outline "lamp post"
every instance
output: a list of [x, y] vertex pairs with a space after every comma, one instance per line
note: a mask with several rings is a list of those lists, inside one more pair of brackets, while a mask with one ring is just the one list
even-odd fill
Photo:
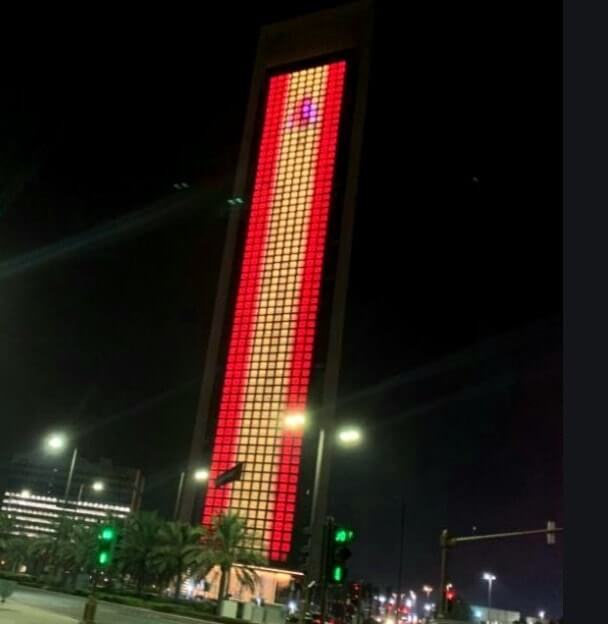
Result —
[[[181, 471], [174, 509], [174, 521], [177, 521], [181, 502], [186, 475], [186, 471]], [[193, 481], [200, 483], [206, 482], [209, 477], [209, 473], [207, 469], [203, 468], [199, 468], [193, 472], [192, 477]]]
[[[305, 570], [306, 580], [305, 584], [304, 603], [300, 610], [299, 624], [303, 624], [305, 613], [309, 607], [311, 596], [311, 590], [314, 585], [319, 586], [321, 612], [324, 613], [325, 593], [325, 581], [321, 563], [323, 556], [323, 529], [325, 520], [324, 516], [326, 507], [324, 503], [327, 497], [328, 477], [328, 466], [333, 443], [346, 447], [354, 447], [362, 443], [362, 433], [360, 429], [354, 426], [344, 426], [337, 429], [331, 429], [335, 436], [329, 436], [327, 427], [321, 426], [319, 430], [315, 465], [310, 518], [310, 524], [311, 534], [309, 559]], [[307, 417], [305, 413], [303, 418], [297, 417], [297, 428], [304, 428], [307, 423]], [[293, 428], [290, 424], [295, 419], [291, 413], [285, 417], [285, 428]]]
[[[322, 478], [326, 469], [324, 462], [324, 453], [327, 452], [326, 430], [322, 427], [319, 432], [315, 466], [315, 474], [313, 486], [313, 494], [311, 514], [311, 527], [314, 526], [314, 522], [318, 515], [319, 492]], [[336, 433], [336, 440], [342, 447], [354, 447], [361, 443], [362, 439], [362, 433], [357, 427], [349, 426], [340, 428]], [[322, 525], [324, 519], [320, 518], [320, 524]]]
[[[96, 480], [91, 484], [91, 488], [94, 492], [98, 493], [104, 491], [105, 487], [104, 482], [100, 480]], [[81, 502], [85, 487], [85, 483], [81, 483], [78, 493], [77, 502], [79, 503]]]
[[[46, 440], [46, 447], [49, 452], [56, 453], [63, 451], [67, 444], [67, 439], [65, 435], [57, 433], [52, 433]], [[66, 485], [63, 498], [64, 504], [64, 511], [67, 507], [67, 503], [75, 469], [78, 455], [78, 449], [74, 447], [72, 454]]]
[[[496, 576], [493, 574], [487, 572], [483, 574], [483, 580], [487, 581], [488, 583], [488, 610], [491, 609], [492, 586], [494, 581], [496, 581]], [[488, 617], [489, 619], [489, 615], [488, 613]]]

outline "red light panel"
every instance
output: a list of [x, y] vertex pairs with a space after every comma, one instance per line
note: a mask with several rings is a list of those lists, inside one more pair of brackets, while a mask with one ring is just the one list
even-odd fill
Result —
[[[233, 318], [210, 473], [210, 480], [203, 515], [203, 523], [209, 525], [215, 515], [228, 510], [238, 512], [247, 522], [249, 528], [260, 536], [266, 556], [273, 561], [286, 561], [291, 545], [301, 455], [302, 431], [285, 429], [285, 415], [306, 411], [324, 255], [344, 86], [346, 62], [338, 61], [298, 71], [277, 75], [270, 80], [237, 296]], [[219, 488], [213, 486], [216, 477], [239, 461], [244, 462], [242, 480]]]

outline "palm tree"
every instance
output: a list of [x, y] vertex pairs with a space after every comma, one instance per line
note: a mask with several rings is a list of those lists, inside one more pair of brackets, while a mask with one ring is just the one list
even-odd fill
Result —
[[0, 511], [0, 552], [4, 552], [7, 548], [9, 543], [13, 538], [12, 532], [13, 532], [15, 523], [14, 521], [14, 517], [9, 514], [5, 512]]
[[159, 546], [154, 550], [153, 559], [156, 568], [161, 575], [169, 575], [175, 579], [174, 600], [178, 600], [185, 572], [191, 565], [200, 563], [203, 551], [202, 539], [204, 532], [202, 528], [179, 522], [166, 522], [159, 531]]
[[226, 593], [231, 571], [235, 563], [242, 564], [235, 568], [236, 576], [241, 585], [254, 592], [258, 576], [253, 566], [266, 564], [266, 560], [260, 553], [259, 545], [260, 540], [248, 530], [245, 522], [235, 513], [219, 514], [215, 519], [209, 534], [208, 542], [210, 549], [210, 555], [214, 564], [219, 566], [221, 572], [218, 598], [220, 602]]
[[21, 565], [26, 561], [28, 553], [28, 546], [29, 542], [28, 538], [21, 536], [13, 536], [7, 543], [5, 550], [6, 559], [10, 562], [12, 572], [18, 572]]
[[135, 580], [138, 594], [142, 594], [146, 579], [148, 575], [153, 553], [158, 543], [159, 532], [163, 523], [156, 512], [140, 512], [130, 516], [125, 525], [121, 542], [119, 543], [117, 555], [118, 565], [123, 573], [129, 573]]
[[55, 540], [53, 536], [44, 535], [33, 539], [29, 542], [27, 559], [28, 561], [28, 569], [31, 568], [33, 576], [39, 576], [49, 562], [54, 548], [54, 544]]
[[93, 555], [95, 551], [97, 538], [97, 525], [87, 525], [83, 523], [76, 523], [71, 526], [71, 530], [68, 538], [64, 544], [60, 553], [62, 565], [67, 569], [71, 571], [70, 578], [72, 586], [75, 586], [77, 576], [81, 571], [88, 572], [93, 568]]

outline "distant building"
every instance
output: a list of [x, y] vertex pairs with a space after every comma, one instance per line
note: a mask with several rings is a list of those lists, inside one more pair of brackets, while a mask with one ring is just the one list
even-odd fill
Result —
[[471, 606], [471, 610], [474, 622], [478, 623], [497, 624], [512, 624], [520, 621], [521, 616], [520, 612], [493, 608], [489, 609], [487, 607], [475, 606]]
[[132, 509], [125, 506], [106, 504], [99, 502], [68, 500], [66, 505], [63, 499], [32, 494], [27, 489], [20, 492], [5, 491], [2, 499], [1, 510], [11, 515], [15, 520], [15, 533], [32, 537], [55, 533], [58, 519], [63, 515], [86, 523], [96, 523], [105, 518], [116, 518], [125, 519]]
[[108, 458], [94, 463], [79, 456], [75, 466], [67, 502], [64, 499], [69, 470], [69, 457], [21, 454], [2, 458], [0, 462], [0, 491], [2, 495], [1, 509], [12, 514], [17, 518], [19, 531], [30, 535], [54, 532], [57, 519], [63, 514], [91, 521], [107, 516], [125, 517], [128, 513], [139, 510], [144, 482], [140, 469], [115, 466]]

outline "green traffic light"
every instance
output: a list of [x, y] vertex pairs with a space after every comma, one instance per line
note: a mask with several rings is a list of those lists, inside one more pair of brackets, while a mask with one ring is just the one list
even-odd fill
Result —
[[98, 554], [98, 563], [103, 566], [108, 564], [110, 559], [109, 554], [107, 551], [103, 551]]
[[344, 567], [340, 565], [335, 565], [332, 570], [332, 572], [331, 576], [333, 581], [337, 583], [339, 583], [343, 581], [344, 577]]
[[115, 535], [115, 531], [113, 527], [106, 527], [104, 528], [103, 528], [100, 536], [102, 540], [110, 541], [114, 539]]
[[350, 529], [342, 528], [337, 528], [334, 534], [334, 541], [337, 543], [347, 543], [351, 542], [354, 538], [354, 531]]

